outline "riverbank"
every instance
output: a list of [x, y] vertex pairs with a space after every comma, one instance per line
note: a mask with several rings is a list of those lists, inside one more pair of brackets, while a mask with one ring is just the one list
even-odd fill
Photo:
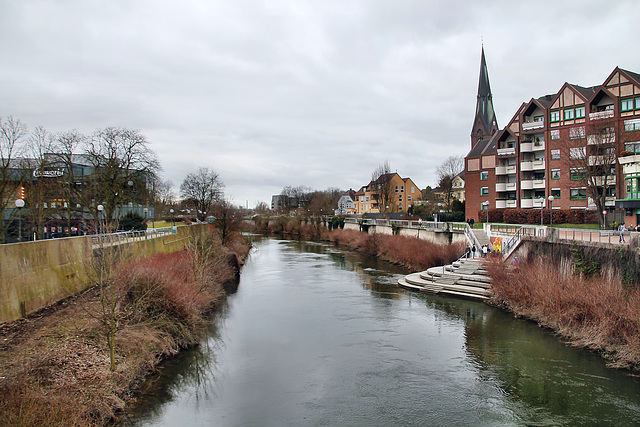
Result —
[[492, 279], [494, 293], [493, 304], [556, 332], [574, 346], [597, 352], [606, 360], [609, 367], [629, 370], [635, 373], [640, 373], [640, 289], [626, 284], [620, 276], [615, 274], [594, 274], [589, 277], [589, 268], [580, 268], [540, 255], [528, 258], [516, 268], [495, 259], [487, 263], [487, 269]]
[[370, 234], [352, 230], [336, 229], [326, 234], [326, 239], [340, 245], [354, 249], [404, 267], [414, 271], [422, 271], [434, 266], [450, 264], [464, 254], [465, 248], [464, 243], [437, 244], [413, 237], [392, 235], [386, 235], [374, 233]]
[[[208, 235], [203, 238], [195, 238], [187, 250], [130, 261], [116, 267], [104, 283], [30, 316], [0, 327], [0, 424], [18, 426], [63, 425], [103, 425], [113, 419], [140, 382], [161, 360], [198, 343], [201, 335], [206, 329], [210, 315], [225, 295], [225, 285], [237, 279], [237, 268], [247, 256], [251, 245], [239, 237], [223, 247], [216, 236]], [[110, 369], [110, 347], [109, 332], [112, 326], [114, 331], [114, 370]]]

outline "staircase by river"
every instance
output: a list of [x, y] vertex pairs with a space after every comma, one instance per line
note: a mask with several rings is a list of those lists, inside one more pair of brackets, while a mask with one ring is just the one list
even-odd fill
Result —
[[398, 280], [398, 285], [407, 290], [450, 296], [473, 299], [483, 301], [488, 299], [492, 296], [491, 285], [491, 280], [484, 268], [484, 261], [477, 259], [463, 259], [446, 266], [434, 267], [422, 272], [410, 274]]

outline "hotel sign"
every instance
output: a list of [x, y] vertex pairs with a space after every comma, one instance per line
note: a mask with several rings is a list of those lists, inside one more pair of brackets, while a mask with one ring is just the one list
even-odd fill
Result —
[[53, 178], [60, 177], [64, 175], [64, 171], [60, 170], [33, 170], [33, 177], [38, 178]]

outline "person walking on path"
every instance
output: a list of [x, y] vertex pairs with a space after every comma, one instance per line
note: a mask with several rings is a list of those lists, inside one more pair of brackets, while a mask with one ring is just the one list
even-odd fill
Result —
[[476, 249], [475, 243], [472, 248], [472, 259], [475, 259]]
[[620, 234], [620, 238], [619, 242], [622, 243], [624, 243], [625, 242], [624, 237], [624, 233], [626, 230], [625, 224], [623, 223], [621, 223], [618, 228], [618, 230]]
[[487, 257], [488, 249], [487, 245], [483, 245], [482, 249], [482, 253], [483, 253], [482, 257], [485, 258]]

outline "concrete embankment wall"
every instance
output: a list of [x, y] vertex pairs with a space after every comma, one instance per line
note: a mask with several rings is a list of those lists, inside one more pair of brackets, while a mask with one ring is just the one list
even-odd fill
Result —
[[[398, 227], [398, 235], [414, 237], [429, 241], [436, 244], [444, 244], [462, 242], [466, 243], [467, 241], [464, 233], [452, 232], [441, 230], [429, 230], [406, 227]], [[381, 225], [367, 226], [366, 233], [376, 233], [389, 235], [393, 235], [393, 229], [391, 226]], [[361, 231], [359, 224], [345, 223], [344, 229], [349, 230]]]
[[544, 238], [528, 237], [524, 238], [514, 254], [523, 260], [542, 257], [552, 260], [552, 262], [565, 268], [569, 268], [579, 263], [596, 268], [603, 275], [619, 275], [627, 285], [640, 286], [640, 251], [636, 246], [556, 239], [550, 241]]
[[[25, 315], [36, 311], [87, 288], [92, 285], [87, 276], [87, 269], [93, 259], [94, 253], [91, 236], [76, 237], [0, 245], [0, 323], [15, 320]], [[205, 224], [177, 228], [176, 234], [171, 234], [151, 239], [143, 239], [125, 244], [133, 256], [143, 256], [163, 252], [171, 252], [183, 249], [193, 234], [203, 233], [210, 227]]]

